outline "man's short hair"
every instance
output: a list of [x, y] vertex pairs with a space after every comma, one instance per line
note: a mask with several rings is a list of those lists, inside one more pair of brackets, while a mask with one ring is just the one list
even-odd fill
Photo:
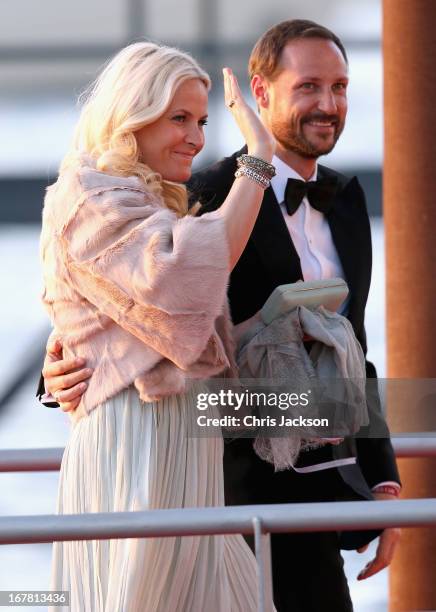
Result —
[[288, 43], [294, 40], [312, 38], [320, 38], [334, 42], [341, 52], [347, 64], [348, 62], [347, 55], [344, 47], [340, 39], [330, 30], [312, 21], [295, 19], [284, 21], [274, 26], [264, 33], [256, 43], [251, 53], [249, 61], [248, 69], [250, 80], [254, 74], [258, 74], [270, 80], [276, 76], [279, 71], [279, 63], [283, 50]]

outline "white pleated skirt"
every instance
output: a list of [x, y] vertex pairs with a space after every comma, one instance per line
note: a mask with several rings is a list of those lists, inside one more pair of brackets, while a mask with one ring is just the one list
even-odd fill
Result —
[[[134, 388], [130, 387], [98, 407], [74, 426], [62, 460], [57, 511], [61, 514], [130, 511], [173, 508], [224, 506], [223, 468], [223, 440], [221, 436], [200, 438], [190, 436], [197, 411], [194, 402], [198, 387], [185, 394], [150, 403], [142, 402]], [[249, 612], [257, 610], [257, 581], [255, 557], [241, 535], [224, 535], [64, 542], [54, 543], [52, 567], [51, 589], [70, 591], [70, 608], [52, 608], [53, 612], [65, 611], [78, 612]]]

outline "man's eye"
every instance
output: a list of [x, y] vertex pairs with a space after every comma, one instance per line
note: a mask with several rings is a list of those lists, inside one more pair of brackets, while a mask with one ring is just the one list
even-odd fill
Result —
[[315, 84], [314, 83], [306, 82], [308, 83], [303, 83], [301, 86], [302, 89], [309, 90], [313, 90], [315, 88]]
[[336, 91], [345, 91], [347, 87], [347, 84], [345, 83], [337, 83], [333, 86]]

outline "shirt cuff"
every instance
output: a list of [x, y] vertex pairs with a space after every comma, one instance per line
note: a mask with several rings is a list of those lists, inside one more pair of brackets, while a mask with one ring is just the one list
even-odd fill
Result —
[[39, 396], [39, 400], [42, 404], [46, 406], [46, 407], [59, 408], [59, 404], [56, 400], [51, 394], [47, 392]]
[[400, 484], [398, 482], [394, 481], [383, 481], [372, 487], [372, 492], [375, 492], [379, 486], [390, 486], [395, 488], [399, 492], [400, 492], [402, 488]]

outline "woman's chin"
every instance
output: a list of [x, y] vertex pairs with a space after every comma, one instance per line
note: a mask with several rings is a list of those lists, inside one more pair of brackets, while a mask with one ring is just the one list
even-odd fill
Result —
[[176, 172], [172, 173], [165, 174], [163, 177], [164, 180], [170, 181], [176, 183], [184, 183], [188, 181], [191, 177], [192, 173], [192, 171], [189, 167], [189, 169], [180, 170]]

